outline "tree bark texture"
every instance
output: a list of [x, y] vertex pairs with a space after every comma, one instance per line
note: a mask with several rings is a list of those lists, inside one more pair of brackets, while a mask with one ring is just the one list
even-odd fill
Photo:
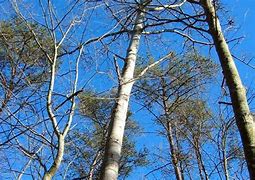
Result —
[[236, 121], [241, 137], [245, 156], [250, 176], [250, 179], [255, 179], [255, 124], [247, 102], [246, 91], [242, 83], [237, 69], [230, 51], [223, 34], [219, 20], [216, 14], [215, 8], [211, 0], [202, 0], [200, 1], [206, 15], [206, 20], [209, 26], [209, 30], [214, 42], [216, 49], [223, 71], [224, 77], [226, 78], [226, 82], [229, 90]]
[[182, 175], [181, 169], [180, 169], [179, 165], [178, 161], [179, 162], [176, 151], [176, 146], [175, 148], [174, 140], [172, 132], [172, 127], [171, 122], [167, 122], [167, 131], [168, 129], [167, 135], [170, 148], [171, 157], [173, 166], [174, 166], [175, 176], [176, 176], [176, 180], [183, 180]]
[[112, 113], [111, 122], [108, 131], [108, 137], [106, 146], [105, 150], [104, 159], [101, 170], [101, 174], [100, 179], [103, 180], [116, 180], [118, 176], [119, 166], [119, 162], [121, 155], [121, 151], [125, 125], [126, 121], [129, 102], [131, 92], [134, 81], [132, 81], [134, 73], [137, 56], [138, 49], [141, 35], [142, 34], [144, 17], [145, 17], [144, 4], [142, 8], [141, 6], [138, 10], [129, 46], [127, 50], [127, 54], [124, 66], [122, 72], [119, 86], [118, 91], [116, 103]]
[[50, 168], [47, 172], [45, 172], [43, 179], [44, 180], [51, 180], [53, 176], [54, 176], [60, 165], [63, 158], [64, 152], [64, 145], [65, 147], [64, 136], [62, 135], [60, 135], [58, 141], [58, 149], [56, 157], [54, 160], [54, 161]]

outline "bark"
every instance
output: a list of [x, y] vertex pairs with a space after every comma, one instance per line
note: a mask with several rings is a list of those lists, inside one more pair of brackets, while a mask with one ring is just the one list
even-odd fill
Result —
[[106, 145], [103, 163], [102, 165], [100, 179], [103, 180], [116, 180], [118, 176], [119, 166], [119, 162], [121, 155], [121, 151], [124, 131], [127, 115], [129, 100], [132, 88], [134, 81], [132, 81], [134, 73], [137, 56], [138, 48], [143, 27], [143, 22], [145, 15], [144, 9], [145, 5], [142, 6], [144, 7], [140, 7], [138, 11], [128, 49], [127, 50], [127, 54], [120, 81], [117, 97], [116, 103], [112, 113], [111, 122], [108, 131], [108, 137]]
[[223, 158], [224, 175], [226, 180], [229, 180], [228, 163], [226, 151], [225, 144], [222, 150]]
[[227, 128], [228, 130], [227, 126], [223, 126], [223, 128], [221, 138], [222, 138], [221, 145], [219, 149], [219, 150], [222, 154], [223, 162], [224, 175], [226, 180], [229, 180], [228, 164], [227, 151], [226, 147], [227, 143]]
[[64, 137], [63, 135], [59, 135], [58, 142], [58, 151], [55, 159], [54, 160], [54, 161], [50, 168], [44, 175], [43, 180], [51, 180], [53, 176], [54, 176], [60, 165], [63, 158], [64, 152], [64, 147], [65, 143], [64, 141]]
[[235, 115], [236, 122], [240, 133], [245, 155], [246, 160], [250, 176], [251, 179], [255, 179], [255, 124], [252, 116], [247, 102], [246, 91], [241, 81], [238, 71], [236, 67], [232, 56], [223, 34], [219, 20], [216, 15], [215, 9], [213, 5], [211, 0], [200, 0], [201, 4], [205, 12], [206, 16], [206, 20], [209, 26], [209, 30], [214, 42], [216, 49], [223, 71], [224, 77], [226, 78], [226, 82], [229, 90], [232, 103], [233, 110]]
[[174, 143], [171, 124], [169, 121], [167, 124], [168, 133], [167, 133], [169, 145], [170, 147], [171, 157], [174, 168], [175, 174], [177, 180], [181, 180], [183, 179], [182, 176], [183, 178], [181, 171], [181, 170], [178, 164], [178, 160], [176, 150]]
[[[205, 165], [204, 165], [201, 152], [200, 151], [199, 143], [199, 139], [194, 136], [193, 137], [194, 145], [195, 153], [199, 169], [199, 172], [201, 180], [203, 180], [205, 175], [205, 179], [207, 180], [209, 180], [209, 177], [206, 171]], [[204, 176], [203, 175], [204, 173]]]
[[101, 153], [100, 149], [98, 152], [97, 150], [97, 152], [94, 159], [93, 160], [92, 164], [89, 171], [89, 176], [88, 180], [93, 180], [93, 176], [94, 174], [95, 168], [99, 160]]

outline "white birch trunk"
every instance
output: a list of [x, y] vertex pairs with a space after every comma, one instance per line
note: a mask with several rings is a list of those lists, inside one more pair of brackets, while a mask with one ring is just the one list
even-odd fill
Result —
[[127, 54], [124, 66], [122, 72], [121, 79], [118, 91], [116, 103], [112, 113], [111, 121], [108, 132], [108, 137], [106, 146], [105, 150], [104, 159], [101, 171], [101, 175], [100, 180], [116, 180], [118, 176], [119, 166], [119, 162], [121, 155], [121, 151], [124, 132], [125, 125], [126, 121], [129, 102], [131, 92], [134, 81], [132, 81], [134, 73], [137, 56], [138, 49], [143, 27], [143, 22], [145, 15], [144, 9], [142, 8], [138, 10], [129, 46], [127, 50]]
[[[55, 53], [53, 61], [53, 63], [51, 66], [51, 78], [48, 92], [47, 101], [47, 109], [48, 115], [50, 118], [54, 131], [54, 132], [57, 137], [58, 144], [56, 157], [54, 157], [54, 161], [52, 165], [50, 166], [49, 170], [46, 171], [43, 176], [43, 180], [51, 180], [54, 175], [55, 175], [61, 164], [62, 159], [63, 160], [65, 144], [65, 138], [68, 133], [69, 130], [72, 122], [75, 108], [76, 104], [75, 103], [75, 95], [71, 97], [71, 104], [70, 113], [68, 117], [68, 120], [63, 131], [64, 132], [60, 132], [57, 121], [56, 117], [53, 112], [52, 103], [52, 97], [54, 86], [56, 73], [57, 55], [57, 48], [55, 45]], [[73, 85], [73, 94], [77, 93], [77, 86], [79, 74], [78, 68], [79, 70], [79, 63], [82, 53], [83, 49], [83, 45], [80, 50], [79, 55], [76, 60], [76, 66], [75, 71], [76, 71], [75, 75], [75, 79]]]

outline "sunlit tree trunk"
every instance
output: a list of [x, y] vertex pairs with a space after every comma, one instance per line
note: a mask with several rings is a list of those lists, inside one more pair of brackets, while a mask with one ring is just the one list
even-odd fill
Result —
[[223, 142], [222, 145], [223, 143], [222, 147], [222, 151], [223, 161], [224, 175], [226, 180], [229, 180], [228, 164], [227, 154], [226, 149], [226, 139], [224, 138]]
[[[61, 164], [62, 159], [63, 160], [65, 144], [65, 138], [67, 135], [70, 129], [71, 124], [73, 119], [75, 107], [76, 106], [75, 99], [75, 95], [71, 96], [71, 101], [72, 101], [69, 114], [67, 123], [66, 123], [63, 131], [61, 132], [59, 128], [57, 119], [53, 111], [52, 98], [54, 88], [56, 73], [58, 49], [56, 45], [55, 46], [54, 58], [51, 65], [51, 76], [50, 81], [47, 98], [47, 111], [53, 127], [54, 132], [57, 137], [58, 144], [56, 158], [55, 156], [52, 164], [49, 169], [45, 172], [43, 176], [43, 180], [51, 180], [54, 175], [55, 175]], [[73, 94], [77, 93], [77, 87], [79, 72], [78, 70], [79, 66], [79, 62], [83, 49], [83, 45], [80, 50], [79, 55], [76, 60], [75, 75], [75, 79], [73, 83]]]
[[251, 180], [255, 178], [255, 124], [252, 116], [250, 112], [249, 107], [247, 102], [246, 91], [241, 81], [238, 71], [236, 67], [232, 56], [223, 34], [219, 20], [216, 15], [215, 9], [213, 4], [211, 0], [201, 0], [200, 2], [204, 9], [206, 16], [206, 20], [209, 26], [210, 33], [213, 39], [220, 61], [223, 71], [224, 77], [226, 78], [226, 82], [229, 89], [231, 99], [236, 121], [241, 137], [245, 155], [246, 160]]
[[102, 166], [100, 179], [105, 180], [116, 180], [118, 176], [119, 166], [119, 162], [121, 155], [121, 151], [124, 132], [125, 127], [130, 96], [132, 88], [134, 81], [132, 81], [134, 73], [137, 56], [138, 49], [143, 27], [143, 22], [145, 15], [144, 8], [145, 4], [138, 9], [137, 15], [131, 37], [129, 46], [127, 50], [127, 54], [122, 72], [120, 79], [120, 82], [115, 106], [112, 113], [111, 121], [108, 132], [108, 137], [106, 146], [105, 150], [104, 159]]
[[56, 172], [59, 168], [60, 165], [63, 158], [64, 152], [64, 148], [65, 144], [63, 135], [60, 135], [59, 139], [58, 140], [58, 149], [56, 157], [54, 160], [54, 161], [50, 168], [44, 175], [43, 180], [51, 180], [53, 176], [54, 176]]
[[98, 163], [101, 153], [100, 149], [98, 152], [97, 150], [97, 152], [94, 159], [93, 160], [92, 164], [89, 171], [89, 176], [88, 180], [93, 180], [93, 177], [96, 165]]

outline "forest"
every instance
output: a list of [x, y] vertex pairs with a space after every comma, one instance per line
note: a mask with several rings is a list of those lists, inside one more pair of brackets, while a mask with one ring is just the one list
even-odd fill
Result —
[[0, 180], [52, 180], [187, 180], [240, 180], [255, 179], [255, 140], [254, 101], [255, 95], [254, 72], [255, 68], [254, 55], [254, 13], [255, 2], [251, 0], [242, 1], [212, 0], [21, 0], [1, 0], [0, 5], [0, 158]]

